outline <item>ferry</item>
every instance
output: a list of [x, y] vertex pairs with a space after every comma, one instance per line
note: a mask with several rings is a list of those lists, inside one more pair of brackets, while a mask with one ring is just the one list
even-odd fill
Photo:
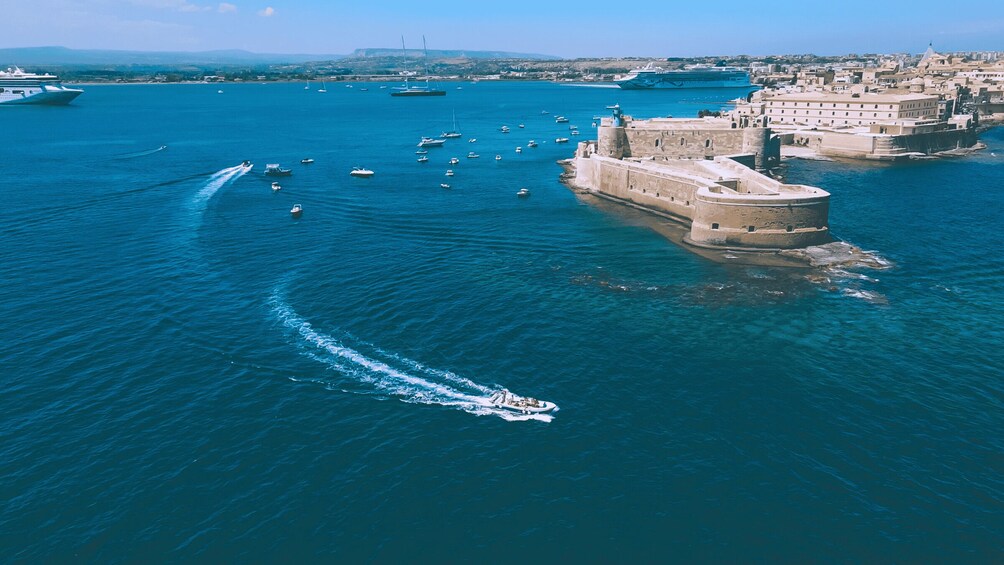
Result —
[[635, 69], [628, 74], [614, 81], [621, 89], [671, 89], [694, 88], [742, 88], [751, 86], [749, 73], [737, 67], [719, 67], [707, 65], [692, 65], [676, 70], [667, 70], [650, 63], [643, 67]]
[[535, 414], [551, 412], [557, 408], [554, 403], [539, 400], [527, 397], [522, 397], [512, 394], [507, 389], [503, 389], [491, 395], [490, 402], [495, 407], [525, 414]]
[[27, 73], [16, 66], [0, 72], [0, 104], [24, 104], [67, 105], [84, 91], [63, 86], [56, 75]]

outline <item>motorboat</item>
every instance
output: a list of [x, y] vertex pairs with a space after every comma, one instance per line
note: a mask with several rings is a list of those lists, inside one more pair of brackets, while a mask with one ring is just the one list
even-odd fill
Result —
[[447, 170], [445, 174], [446, 176], [450, 177], [454, 176], [454, 172], [451, 168], [450, 170]]
[[527, 147], [532, 148], [536, 148], [538, 145], [536, 141], [534, 140], [529, 140], [527, 144]]
[[429, 152], [428, 151], [423, 149], [420, 149], [416, 151], [415, 154], [420, 155], [425, 155]]
[[253, 163], [249, 160], [244, 160], [241, 165], [243, 167], [247, 169], [249, 169], [253, 168]]
[[545, 115], [549, 114], [549, 111], [545, 110], [542, 110], [541, 113], [541, 115]]
[[525, 128], [525, 125], [523, 123], [519, 123], [521, 124], [518, 124], [518, 128], [523, 129]]
[[368, 91], [368, 88], [360, 88], [360, 91]]
[[555, 143], [560, 144], [569, 142], [569, 140], [568, 138], [560, 137], [555, 139]]
[[273, 192], [278, 192], [282, 188], [280, 184], [277, 182], [272, 182], [271, 184], [271, 188]]
[[458, 164], [460, 162], [458, 158], [457, 157], [453, 157], [449, 160], [449, 164], [454, 165]]
[[495, 157], [496, 162], [497, 161], [501, 161], [502, 160], [502, 156], [499, 154], [498, 153]]
[[467, 141], [470, 143], [475, 143], [477, 140], [477, 138], [471, 138]]
[[530, 195], [530, 191], [526, 188], [522, 188], [515, 194], [519, 197], [522, 198], [529, 197]]
[[467, 155], [467, 158], [470, 159], [478, 158], [481, 156], [472, 151]]
[[440, 187], [444, 189], [449, 189], [451, 188], [450, 184], [446, 183], [442, 183], [441, 182]]
[[572, 130], [570, 134], [570, 135], [575, 136], [581, 135], [580, 134], [579, 130]]
[[420, 143], [419, 141], [418, 147], [422, 148], [429, 147], [440, 147], [444, 145], [446, 139], [437, 139], [426, 137], [422, 137]]
[[510, 128], [507, 126], [503, 125], [500, 129], [501, 133], [508, 133], [510, 132]]
[[358, 167], [354, 167], [352, 171], [348, 174], [355, 177], [367, 178], [372, 177], [375, 173], [374, 171], [364, 168]]
[[294, 204], [290, 211], [290, 214], [295, 218], [301, 217], [303, 209], [301, 204]]
[[267, 176], [291, 176], [292, 174], [291, 169], [287, 169], [281, 168], [279, 164], [267, 164], [264, 173]]
[[301, 164], [307, 165], [308, 164], [312, 164], [314, 163], [314, 159], [310, 158], [305, 158], [300, 160]]
[[223, 94], [224, 91], [221, 88], [219, 91], [218, 89], [218, 94]]
[[518, 147], [520, 146], [516, 147], [515, 152], [518, 154], [522, 153], [522, 147]]
[[566, 123], [569, 121], [567, 117], [561, 116], [556, 116], [555, 119], [555, 123]]
[[558, 407], [553, 403], [544, 401], [528, 397], [523, 397], [513, 394], [506, 389], [503, 389], [493, 394], [490, 398], [490, 402], [494, 407], [508, 410], [524, 414], [538, 414], [551, 412]]
[[429, 160], [429, 158], [427, 156], [423, 155], [424, 156], [420, 156], [417, 160], [417, 162], [422, 163], [428, 162]]

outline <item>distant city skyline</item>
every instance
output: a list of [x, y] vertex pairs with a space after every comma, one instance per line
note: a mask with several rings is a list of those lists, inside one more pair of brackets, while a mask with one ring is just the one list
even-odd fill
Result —
[[710, 55], [809, 53], [820, 55], [905, 52], [921, 54], [931, 41], [938, 51], [1004, 50], [1004, 15], [997, 1], [977, 0], [966, 3], [964, 10], [946, 10], [931, 2], [882, 2], [851, 0], [820, 5], [786, 0], [764, 4], [734, 1], [674, 5], [664, 2], [635, 2], [630, 7], [591, 0], [560, 4], [514, 0], [489, 5], [456, 0], [412, 2], [395, 1], [363, 3], [329, 2], [318, 0], [234, 0], [227, 2], [192, 0], [37, 0], [33, 2], [16, 2], [4, 9], [6, 24], [2, 47], [64, 46], [69, 48], [162, 51], [195, 51], [235, 49], [266, 53], [347, 54], [357, 48], [397, 48], [403, 35], [409, 48], [421, 48], [423, 34], [431, 49], [491, 50], [554, 55], [564, 57], [682, 57]]

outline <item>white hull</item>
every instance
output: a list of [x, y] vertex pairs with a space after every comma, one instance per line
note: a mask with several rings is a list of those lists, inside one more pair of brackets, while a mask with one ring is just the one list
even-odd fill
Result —
[[68, 104], [83, 92], [82, 90], [52, 85], [41, 85], [28, 87], [10, 86], [3, 86], [0, 95], [0, 104], [27, 104], [50, 105], [64, 105]]

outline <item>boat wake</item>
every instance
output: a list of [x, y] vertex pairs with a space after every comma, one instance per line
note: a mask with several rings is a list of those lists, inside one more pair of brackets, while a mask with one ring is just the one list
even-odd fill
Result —
[[[276, 292], [269, 301], [279, 321], [298, 337], [301, 345], [309, 349], [305, 354], [343, 376], [373, 387], [374, 391], [390, 395], [408, 403], [436, 405], [458, 409], [479, 416], [496, 416], [509, 421], [533, 420], [550, 422], [554, 417], [547, 414], [520, 414], [494, 407], [489, 398], [499, 389], [485, 386], [450, 372], [427, 367], [420, 363], [374, 347], [369, 357], [332, 336], [317, 330], [290, 307]], [[318, 380], [330, 389], [340, 389], [336, 383]], [[290, 377], [295, 383], [305, 380]]]
[[202, 212], [205, 208], [208, 202], [217, 191], [224, 186], [236, 180], [251, 170], [251, 167], [242, 164], [233, 167], [227, 168], [212, 174], [203, 187], [193, 198], [191, 204], [193, 211]]
[[163, 145], [159, 147], [152, 149], [115, 155], [113, 158], [117, 160], [121, 160], [134, 158], [141, 157], [157, 153], [167, 149], [167, 145]]

